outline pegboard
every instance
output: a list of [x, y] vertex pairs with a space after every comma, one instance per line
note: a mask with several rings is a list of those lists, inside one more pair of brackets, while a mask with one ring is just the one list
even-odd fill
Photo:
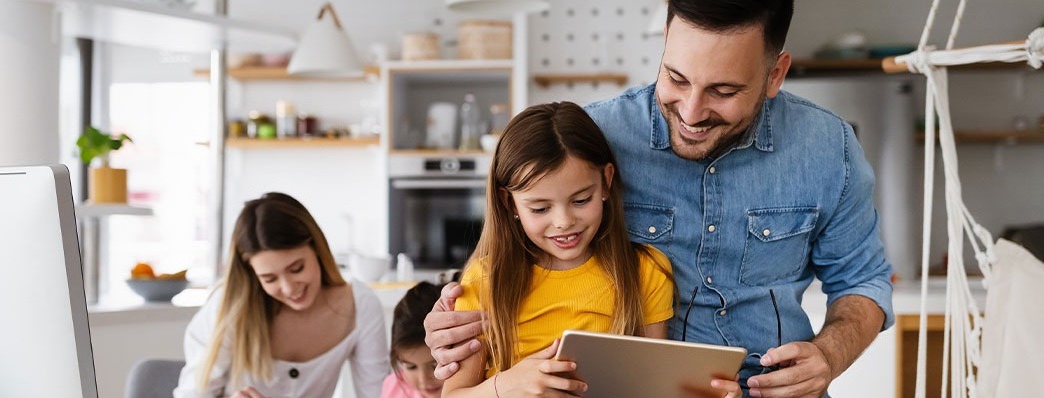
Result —
[[655, 80], [663, 47], [663, 35], [647, 33], [661, 0], [553, 0], [549, 10], [528, 16], [528, 66], [530, 75], [551, 73], [560, 74], [623, 73], [629, 78], [624, 87], [611, 82], [591, 83], [555, 84], [545, 87], [536, 84], [530, 79], [529, 102], [533, 104], [554, 101], [569, 100], [582, 104], [615, 96], [627, 87], [649, 84]]

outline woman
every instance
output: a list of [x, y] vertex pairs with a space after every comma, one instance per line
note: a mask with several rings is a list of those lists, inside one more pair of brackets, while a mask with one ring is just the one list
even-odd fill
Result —
[[174, 397], [328, 397], [333, 394], [344, 362], [350, 360], [356, 397], [377, 397], [388, 366], [388, 352], [381, 306], [374, 293], [361, 283], [349, 284], [342, 279], [323, 233], [305, 207], [292, 197], [279, 193], [269, 193], [244, 205], [233, 231], [229, 263], [221, 284], [188, 325], [185, 338], [185, 364]]

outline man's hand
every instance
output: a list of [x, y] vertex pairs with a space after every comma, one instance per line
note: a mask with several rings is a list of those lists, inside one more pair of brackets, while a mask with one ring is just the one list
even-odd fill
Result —
[[749, 392], [752, 397], [810, 397], [819, 398], [825, 394], [834, 374], [831, 365], [821, 349], [815, 344], [807, 342], [793, 342], [769, 350], [761, 359], [761, 365], [766, 367], [779, 366], [780, 369], [766, 374], [754, 376], [748, 379]]
[[576, 368], [575, 362], [569, 361], [561, 361], [553, 359], [557, 352], [561, 340], [555, 340], [550, 346], [527, 357], [494, 379], [495, 389], [500, 397], [579, 397], [588, 387], [586, 383], [571, 378]]
[[440, 298], [425, 319], [424, 324], [426, 334], [425, 343], [431, 349], [433, 358], [439, 363], [434, 372], [436, 378], [444, 380], [456, 373], [459, 369], [459, 361], [463, 360], [476, 353], [481, 348], [481, 344], [476, 338], [482, 331], [482, 313], [478, 311], [468, 311], [458, 312], [454, 311], [455, 301], [464, 291], [458, 283], [452, 282], [443, 287]]

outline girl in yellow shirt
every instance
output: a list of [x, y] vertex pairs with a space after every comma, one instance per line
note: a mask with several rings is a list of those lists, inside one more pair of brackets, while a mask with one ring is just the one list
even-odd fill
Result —
[[[666, 338], [666, 323], [673, 315], [673, 289], [669, 260], [654, 247], [629, 242], [623, 215], [623, 207], [615, 159], [600, 129], [581, 107], [569, 101], [532, 106], [512, 119], [499, 141], [492, 162], [487, 185], [486, 216], [480, 240], [461, 281], [465, 293], [455, 303], [456, 311], [483, 309], [488, 315], [484, 350], [461, 363], [461, 369], [443, 385], [443, 397], [483, 397], [538, 396], [549, 392], [581, 395], [587, 385], [564, 375], [576, 369], [575, 362], [553, 360], [561, 333], [567, 328], [660, 338]], [[739, 397], [739, 385], [734, 383], [729, 390]]]

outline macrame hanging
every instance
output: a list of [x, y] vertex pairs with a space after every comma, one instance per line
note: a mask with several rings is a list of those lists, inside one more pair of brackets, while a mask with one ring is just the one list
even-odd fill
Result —
[[[1033, 396], [1044, 390], [1044, 362], [1037, 359], [1044, 351], [1044, 339], [1037, 338], [1044, 330], [1044, 310], [1040, 310], [1037, 301], [1044, 297], [1044, 264], [1016, 244], [1003, 240], [994, 243], [991, 234], [976, 221], [963, 202], [949, 102], [947, 67], [986, 62], [1025, 62], [1038, 70], [1044, 61], [1044, 28], [1036, 29], [1023, 41], [959, 49], [952, 49], [966, 5], [965, 0], [959, 2], [945, 50], [938, 50], [926, 44], [938, 7], [939, 0], [933, 0], [917, 50], [909, 54], [884, 60], [882, 67], [887, 73], [910, 72], [923, 74], [927, 80], [925, 119], [925, 171], [920, 320], [918, 346], [916, 398], [924, 398], [925, 392], [927, 322], [926, 311], [929, 251], [936, 140], [937, 132], [943, 160], [944, 192], [946, 206], [949, 261], [947, 279], [941, 392], [949, 391], [951, 397], [998, 397]], [[980, 311], [971, 293], [963, 259], [965, 235], [970, 243], [987, 289], [986, 313]]]

